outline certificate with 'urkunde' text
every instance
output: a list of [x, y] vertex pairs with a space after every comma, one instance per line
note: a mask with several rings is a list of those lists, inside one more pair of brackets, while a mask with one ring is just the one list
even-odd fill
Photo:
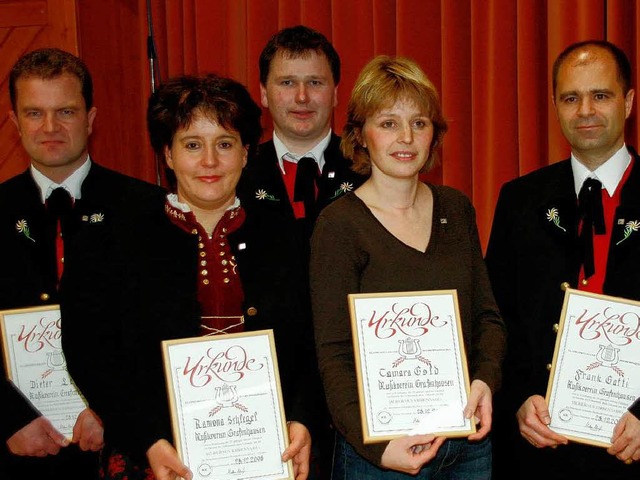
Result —
[[184, 462], [194, 474], [194, 480], [240, 480], [247, 479], [276, 480], [293, 478], [291, 461], [282, 462], [281, 455], [288, 445], [288, 434], [283, 405], [273, 333], [269, 330], [201, 337], [162, 342], [176, 448]]
[[8, 377], [19, 391], [25, 396], [40, 413], [46, 417], [58, 431], [71, 440], [73, 434], [73, 430], [77, 417], [86, 407], [86, 402], [69, 375], [61, 344], [61, 317], [58, 305], [0, 311], [5, 366]]
[[550, 428], [574, 441], [605, 447], [609, 447], [615, 425], [628, 408], [640, 395], [640, 302], [589, 293], [567, 288], [560, 320], [550, 379], [546, 398], [551, 416]]
[[475, 431], [475, 424], [463, 416], [463, 410], [467, 403], [469, 390], [469, 379], [460, 323], [456, 290], [353, 294], [348, 295], [351, 317], [364, 443], [381, 442], [409, 434], [432, 433], [450, 437], [467, 436]]

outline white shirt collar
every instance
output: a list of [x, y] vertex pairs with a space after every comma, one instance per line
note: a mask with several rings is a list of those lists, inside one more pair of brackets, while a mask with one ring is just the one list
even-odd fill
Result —
[[283, 160], [285, 156], [291, 161], [295, 163], [303, 157], [313, 157], [318, 164], [318, 167], [321, 173], [325, 165], [324, 152], [330, 143], [332, 131], [330, 128], [328, 134], [309, 151], [302, 155], [297, 155], [289, 151], [288, 149], [282, 141], [277, 135], [275, 131], [273, 133], [273, 141], [277, 156], [280, 169], [283, 174], [285, 173]]
[[81, 199], [81, 187], [83, 182], [87, 176], [91, 166], [90, 156], [88, 154], [84, 163], [66, 179], [60, 185], [54, 182], [39, 171], [31, 163], [30, 167], [30, 171], [33, 178], [40, 190], [42, 204], [44, 203], [54, 189], [61, 187], [65, 188], [74, 199]]
[[572, 153], [571, 156], [571, 164], [573, 172], [574, 182], [574, 186], [577, 197], [579, 193], [583, 183], [588, 178], [593, 178], [599, 180], [607, 191], [610, 197], [612, 197], [627, 168], [631, 161], [631, 157], [624, 143], [623, 146], [610, 158], [594, 171], [591, 171], [580, 162]]
[[[167, 194], [167, 199], [170, 205], [178, 210], [186, 213], [191, 211], [190, 207], [187, 203], [179, 202], [177, 194], [173, 193]], [[238, 197], [235, 197], [234, 203], [225, 210], [231, 210], [236, 208], [240, 206], [240, 201]]]

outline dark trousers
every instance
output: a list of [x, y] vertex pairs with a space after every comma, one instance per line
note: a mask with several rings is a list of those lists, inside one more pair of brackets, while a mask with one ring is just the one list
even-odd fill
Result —
[[60, 450], [57, 455], [49, 455], [45, 457], [29, 457], [13, 455], [8, 450], [5, 444], [0, 455], [0, 480], [41, 480], [45, 479], [55, 480], [59, 479], [72, 480], [98, 480], [99, 453], [95, 452], [83, 452], [75, 445], [71, 445]]
[[310, 472], [308, 480], [330, 480], [333, 466], [333, 459], [335, 444], [335, 431], [328, 421], [327, 424], [317, 428], [314, 436], [312, 436], [312, 446]]

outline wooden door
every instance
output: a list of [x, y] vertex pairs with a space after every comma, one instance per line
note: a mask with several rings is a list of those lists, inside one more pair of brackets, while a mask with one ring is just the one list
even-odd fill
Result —
[[10, 69], [22, 54], [35, 49], [45, 47], [57, 47], [78, 55], [78, 48], [76, 12], [76, 0], [0, 0], [0, 182], [24, 170], [29, 163], [28, 159], [22, 147], [15, 127], [7, 115], [11, 108], [8, 90], [8, 78]]

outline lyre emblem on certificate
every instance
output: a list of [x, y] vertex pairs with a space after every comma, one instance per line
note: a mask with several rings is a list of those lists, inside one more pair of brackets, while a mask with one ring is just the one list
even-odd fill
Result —
[[63, 353], [60, 351], [55, 351], [51, 352], [47, 352], [47, 365], [48, 369], [41, 375], [43, 379], [50, 375], [53, 371], [66, 369], [66, 362]]
[[629, 407], [640, 396], [640, 334], [640, 302], [623, 298], [591, 293], [565, 287], [565, 296], [558, 326], [558, 332], [546, 398], [551, 419], [549, 428], [573, 441], [606, 448], [610, 446], [614, 428]]
[[210, 411], [209, 416], [213, 416], [225, 407], [235, 407], [244, 412], [248, 411], [247, 407], [239, 403], [238, 402], [239, 396], [237, 392], [237, 387], [234, 385], [229, 385], [225, 383], [220, 387], [215, 387], [215, 399], [218, 405]]
[[348, 295], [362, 428], [364, 443], [376, 443], [419, 433], [437, 433], [449, 437], [464, 437], [475, 431], [475, 425], [461, 414], [468, 399], [469, 383], [456, 290], [438, 290], [434, 291], [359, 293]]
[[194, 480], [294, 480], [292, 460], [282, 462], [282, 453], [289, 445], [288, 427], [284, 409], [273, 330], [256, 331], [168, 340], [162, 342], [175, 447], [182, 460], [194, 474]]
[[615, 348], [610, 345], [605, 346], [603, 345], [599, 345], [599, 350], [596, 357], [602, 365], [610, 367], [618, 363], [619, 357], [619, 348]]
[[418, 339], [413, 339], [408, 337], [404, 340], [398, 340], [399, 343], [398, 352], [400, 356], [398, 359], [393, 362], [393, 367], [396, 367], [403, 362], [408, 359], [417, 359], [422, 362], [428, 365], [432, 365], [430, 361], [421, 355], [422, 354], [422, 350], [419, 343], [421, 341]]
[[610, 368], [616, 372], [620, 376], [624, 377], [624, 372], [618, 367], [616, 365], [619, 361], [619, 348], [614, 348], [611, 344], [605, 345], [600, 344], [599, 349], [596, 355], [597, 362], [591, 364], [586, 368], [589, 370], [602, 366]]
[[59, 305], [42, 306], [0, 311], [0, 349], [4, 354], [4, 361], [7, 377], [32, 405], [38, 411], [51, 422], [52, 426], [70, 440], [73, 436], [73, 430], [77, 417], [87, 406], [84, 398], [73, 382], [67, 370], [66, 360], [62, 348], [61, 317]]
[[419, 344], [419, 340], [415, 340], [411, 338], [407, 338], [406, 340], [399, 340], [399, 354], [405, 358], [416, 358], [421, 352], [421, 348]]

